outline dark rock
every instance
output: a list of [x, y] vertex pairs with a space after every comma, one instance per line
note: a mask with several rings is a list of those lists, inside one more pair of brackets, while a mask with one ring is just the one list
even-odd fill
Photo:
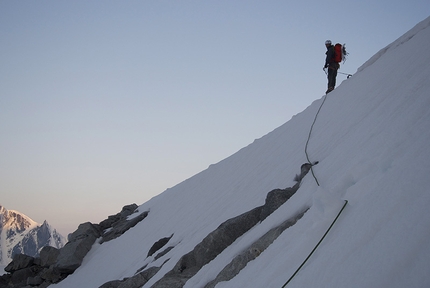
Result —
[[119, 284], [118, 288], [134, 288], [141, 287], [145, 284], [146, 284], [148, 280], [146, 279], [140, 273], [135, 275], [134, 276], [129, 278]]
[[55, 266], [60, 272], [60, 273], [69, 274], [73, 273], [81, 264], [83, 259], [90, 249], [96, 240], [100, 235], [98, 227], [88, 222], [79, 225], [78, 229], [73, 233], [69, 236], [69, 242], [61, 249], [57, 259]]
[[151, 256], [157, 251], [167, 244], [169, 241], [173, 236], [173, 235], [169, 237], [162, 238], [153, 244], [153, 245], [150, 249], [147, 255], [147, 257]]
[[110, 230], [103, 234], [103, 237], [100, 243], [103, 243], [114, 239], [120, 236], [145, 218], [146, 218], [149, 212], [145, 211], [139, 215], [129, 220], [126, 219], [126, 217], [120, 219], [122, 220], [115, 222]]
[[214, 288], [219, 282], [232, 280], [231, 279], [235, 276], [245, 267], [248, 262], [253, 260], [260, 255], [261, 251], [255, 248], [253, 248], [244, 252], [237, 256], [220, 272], [216, 278], [207, 284], [204, 288]]
[[8, 285], [10, 282], [11, 278], [11, 274], [4, 274], [0, 276], [0, 287], [8, 287]]
[[122, 218], [124, 218], [134, 213], [138, 207], [138, 205], [134, 203], [133, 204], [127, 205], [123, 207], [121, 212], [120, 213]]
[[296, 175], [294, 180], [299, 182], [292, 187], [284, 189], [275, 189], [271, 191], [267, 194], [265, 204], [263, 208], [260, 216], [262, 222], [266, 218], [283, 204], [293, 195], [296, 193], [300, 186], [301, 181], [307, 174], [314, 165], [318, 164], [318, 162], [313, 163], [315, 164], [305, 163], [301, 165], [301, 171], [300, 175]]
[[43, 269], [39, 274], [40, 277], [44, 280], [49, 283], [57, 283], [62, 280], [65, 276], [57, 269], [56, 269], [53, 265], [48, 268]]
[[69, 235], [69, 242], [76, 242], [80, 240], [84, 239], [89, 236], [95, 236], [99, 237], [101, 233], [98, 225], [95, 225], [89, 222], [86, 222], [79, 225], [77, 230]]
[[[143, 276], [148, 282], [152, 277], [156, 275], [159, 270], [160, 270], [162, 266], [158, 267], [151, 267], [144, 271], [140, 273], [142, 277]], [[164, 266], [164, 263], [163, 264]]]
[[[52, 283], [57, 283], [75, 271], [81, 264], [83, 259], [96, 241], [101, 235], [103, 230], [110, 228], [109, 232], [105, 233], [103, 240], [106, 241], [113, 239], [121, 235], [139, 222], [147, 216], [149, 212], [144, 212], [129, 220], [127, 218], [136, 211], [138, 207], [135, 203], [123, 207], [120, 213], [110, 216], [99, 224], [84, 223], [80, 225], [76, 231], [69, 235], [69, 241], [62, 249], [46, 246], [40, 250], [40, 257], [36, 258], [21, 254], [16, 254], [14, 260], [4, 270], [13, 273], [0, 277], [0, 287], [12, 287], [37, 286], [41, 288], [47, 287]], [[135, 275], [135, 279], [129, 281], [129, 283], [136, 283], [140, 281], [144, 278], [152, 277], [154, 275], [148, 276], [149, 271], [155, 271], [155, 269], [149, 269]], [[37, 234], [37, 240], [43, 242], [47, 239], [45, 232], [49, 230], [48, 223], [43, 224]], [[29, 238], [27, 242], [27, 246], [32, 247]], [[118, 285], [126, 281], [114, 282], [108, 285], [117, 283]]]
[[162, 267], [150, 267], [150, 268], [131, 277], [126, 280], [119, 285], [118, 288], [132, 288], [141, 287], [149, 281], [161, 268]]
[[260, 217], [261, 221], [262, 221], [266, 218], [283, 204], [298, 190], [298, 187], [294, 188], [293, 186], [293, 188], [279, 189], [275, 189], [269, 192], [266, 197], [265, 204], [262, 209]]
[[58, 257], [60, 253], [60, 250], [54, 247], [48, 246], [44, 246], [40, 252], [40, 263], [39, 265], [43, 267], [48, 267], [56, 262]]
[[154, 258], [154, 260], [156, 260], [167, 254], [169, 252], [174, 248], [174, 246], [170, 246], [168, 247], [164, 250], [156, 255]]
[[34, 262], [34, 258], [30, 256], [22, 254], [17, 254], [13, 257], [13, 261], [8, 264], [4, 269], [7, 272], [13, 272], [32, 266]]
[[[96, 240], [102, 236], [101, 243], [114, 239], [122, 235], [128, 230], [147, 217], [149, 212], [132, 215], [139, 208], [135, 203], [124, 207], [120, 212], [97, 224], [85, 223], [81, 224], [75, 232], [69, 235], [69, 242], [61, 249], [46, 247], [41, 250], [39, 259], [20, 254], [15, 256], [23, 257], [14, 259], [5, 269], [9, 274], [0, 276], [0, 287], [33, 287], [45, 288], [54, 283], [58, 283], [78, 268]], [[296, 176], [298, 183], [291, 188], [271, 190], [267, 195], [265, 204], [226, 221], [208, 235], [188, 253], [182, 256], [173, 269], [151, 287], [154, 288], [180, 288], [205, 265], [216, 257], [236, 240], [272, 213], [288, 200], [299, 188], [300, 182], [314, 164], [304, 163], [301, 168], [301, 174]], [[297, 221], [304, 213], [271, 230], [227, 265], [214, 281], [208, 284], [214, 286], [223, 279], [231, 279], [250, 261], [257, 257], [286, 229]], [[134, 276], [121, 280], [116, 280], [105, 283], [99, 288], [128, 288], [143, 287], [162, 267], [142, 267]], [[160, 239], [149, 249], [147, 256], [152, 256], [169, 242], [172, 236]], [[37, 235], [40, 241], [44, 241], [45, 230], [49, 230], [47, 223]], [[167, 254], [174, 247], [170, 246], [156, 255], [155, 260]], [[27, 244], [31, 244], [30, 238]]]
[[41, 266], [41, 262], [40, 257], [36, 257], [35, 259], [34, 257], [34, 261], [33, 264], [37, 266]]
[[52, 283], [47, 282], [43, 282], [43, 283], [36, 287], [39, 288], [45, 288], [49, 287]]
[[300, 179], [301, 181], [308, 172], [309, 172], [313, 165], [315, 165], [319, 163], [317, 162], [314, 164], [306, 163], [302, 164], [301, 169]]
[[44, 282], [44, 280], [39, 276], [37, 275], [33, 277], [29, 277], [27, 280], [27, 285], [34, 286], [38, 286]]
[[[151, 288], [182, 288], [185, 284], [193, 275], [187, 274], [181, 274], [175, 275], [173, 278], [169, 271], [169, 273], [167, 274], [161, 279], [154, 284]], [[196, 270], [196, 272], [194, 274], [198, 272]]]
[[137, 270], [136, 273], [140, 273], [141, 272], [147, 268], [148, 264], [145, 264], [145, 265]]
[[210, 233], [190, 252], [181, 257], [181, 258], [172, 270], [168, 272], [165, 276], [153, 285], [152, 288], [161, 288], [168, 287], [170, 288], [183, 287], [187, 280], [195, 275], [199, 271], [201, 267], [208, 263], [236, 240], [260, 221], [260, 216], [262, 207], [260, 206], [238, 216], [230, 219], [221, 224], [217, 229]]
[[35, 266], [31, 266], [23, 269], [18, 270], [13, 272], [11, 276], [10, 283], [11, 283], [16, 286], [23, 286], [27, 285], [27, 279], [31, 277], [35, 277], [40, 271], [40, 267]]
[[217, 229], [206, 236], [201, 243], [196, 246], [194, 250], [194, 254], [197, 266], [201, 267], [212, 260], [220, 253], [237, 239], [258, 223], [260, 220], [260, 215], [262, 210], [261, 206], [230, 219], [221, 224]]
[[308, 163], [305, 163], [301, 165], [301, 172], [300, 174], [295, 176], [294, 180], [298, 182], [302, 182], [301, 181], [311, 169], [311, 168], [319, 163], [318, 161], [317, 161], [312, 164]]
[[110, 281], [105, 283], [98, 288], [118, 288], [119, 286], [123, 281], [124, 280], [112, 280], [114, 281]]
[[294, 225], [304, 214], [308, 209], [299, 213], [295, 216], [285, 221], [280, 225], [270, 230], [259, 239], [255, 242], [243, 252], [234, 258], [218, 275], [215, 279], [207, 284], [204, 288], [213, 288], [220, 282], [224, 281], [228, 281], [235, 277], [248, 263], [256, 258], [268, 247], [272, 244], [275, 239], [279, 237], [280, 234], [288, 228]]
[[[194, 276], [200, 269], [204, 265], [212, 260], [237, 239], [258, 223], [266, 218], [288, 200], [300, 188], [300, 182], [315, 164], [306, 163], [301, 166], [301, 174], [296, 176], [298, 183], [290, 188], [273, 190], [268, 193], [266, 198], [265, 205], [253, 209], [234, 218], [228, 220], [221, 224], [217, 229], [210, 233], [190, 252], [181, 257], [181, 258], [172, 270], [167, 273], [157, 282], [151, 288], [170, 288], [183, 287], [188, 279]], [[252, 247], [245, 254], [240, 256], [238, 263], [246, 263], [258, 256], [262, 249], [261, 247]], [[269, 233], [276, 234], [277, 233], [273, 231]]]
[[162, 267], [151, 267], [146, 270], [142, 272], [136, 274], [132, 277], [126, 278], [122, 280], [116, 280], [110, 281], [100, 286], [99, 288], [134, 288], [141, 287], [149, 281], [161, 268]]
[[121, 211], [115, 215], [107, 216], [109, 217], [105, 220], [104, 220], [99, 224], [102, 231], [111, 227], [117, 222], [123, 220], [124, 220], [130, 215], [134, 213], [138, 207], [136, 204], [131, 204], [123, 207]]

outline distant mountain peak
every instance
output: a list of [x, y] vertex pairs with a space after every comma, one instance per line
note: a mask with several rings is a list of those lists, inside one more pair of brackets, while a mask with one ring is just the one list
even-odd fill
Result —
[[27, 229], [32, 228], [38, 225], [37, 223], [27, 216], [17, 211], [13, 210], [8, 210], [2, 206], [0, 204], [0, 218], [1, 220], [0, 225], [0, 229], [7, 229], [11, 231], [13, 231], [17, 233], [21, 233]]
[[25, 254], [31, 256], [37, 256], [41, 248], [45, 246], [52, 246], [56, 248], [62, 248], [66, 242], [66, 239], [47, 223], [46, 219], [41, 225], [26, 215], [18, 211], [12, 210], [8, 210], [0, 204], [0, 264], [6, 264], [10, 262], [15, 254]]

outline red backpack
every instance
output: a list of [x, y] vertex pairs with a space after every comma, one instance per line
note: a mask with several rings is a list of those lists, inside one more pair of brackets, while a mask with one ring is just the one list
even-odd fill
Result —
[[339, 43], [337, 43], [334, 47], [334, 56], [333, 60], [338, 63], [340, 63], [341, 62], [343, 57], [342, 56], [342, 45]]
[[333, 60], [338, 63], [339, 63], [346, 60], [345, 57], [348, 53], [347, 54], [345, 47], [345, 43], [343, 46], [339, 43], [337, 43], [334, 47], [334, 56]]

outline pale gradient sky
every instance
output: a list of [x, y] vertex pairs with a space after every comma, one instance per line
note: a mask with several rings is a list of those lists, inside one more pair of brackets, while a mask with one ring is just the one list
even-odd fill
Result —
[[[10, 1], [0, 0], [0, 204], [7, 208], [23, 212], [41, 224], [45, 219], [65, 236], [76, 229], [79, 223], [89, 221], [97, 223], [131, 203], [141, 204], [156, 195], [227, 157], [281, 125], [325, 93], [327, 76], [323, 72], [325, 40], [344, 43], [351, 54], [339, 71], [352, 73], [374, 54], [430, 15], [430, 2], [426, 0], [398, 1], [319, 1], [57, 1]], [[338, 75], [338, 85], [347, 77]], [[399, 70], [403, 60], [399, 59]]]

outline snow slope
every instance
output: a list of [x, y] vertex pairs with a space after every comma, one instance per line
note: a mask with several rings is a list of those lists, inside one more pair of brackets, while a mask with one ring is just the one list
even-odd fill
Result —
[[[309, 172], [296, 194], [276, 211], [236, 241], [186, 283], [185, 287], [202, 287], [216, 276], [233, 258], [266, 232], [306, 207], [311, 208], [298, 222], [283, 233], [259, 257], [252, 261], [232, 280], [220, 283], [215, 287], [281, 287], [308, 255], [335, 217], [346, 199], [350, 202], [331, 231], [307, 263], [287, 287], [430, 287], [430, 281], [430, 208], [430, 128], [430, 16], [370, 59], [350, 78], [328, 95], [314, 125], [308, 148], [310, 161], [320, 161], [314, 168], [320, 187]], [[192, 250], [204, 237], [226, 220], [263, 204], [267, 193], [273, 189], [294, 186], [293, 179], [306, 159], [304, 148], [312, 122], [325, 97], [323, 97], [280, 127], [229, 157], [157, 196], [139, 207], [139, 212], [150, 211], [146, 219], [117, 239], [93, 246], [80, 268], [60, 283], [49, 287], [98, 287], [107, 281], [131, 276], [144, 265], [159, 266], [168, 259], [162, 268], [144, 287], [150, 287], [175, 265], [181, 256]], [[146, 256], [153, 242], [173, 234], [167, 246], [175, 246], [169, 253], [157, 260]]]

